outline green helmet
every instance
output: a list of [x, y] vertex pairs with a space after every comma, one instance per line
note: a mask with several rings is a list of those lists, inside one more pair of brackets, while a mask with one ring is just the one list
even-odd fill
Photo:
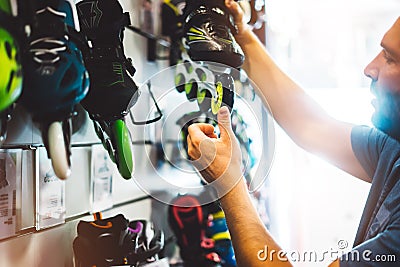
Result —
[[0, 26], [0, 82], [0, 112], [9, 107], [11, 104], [15, 102], [21, 93], [22, 89], [22, 71], [21, 64], [19, 58], [18, 48], [17, 43], [15, 39], [4, 27]]

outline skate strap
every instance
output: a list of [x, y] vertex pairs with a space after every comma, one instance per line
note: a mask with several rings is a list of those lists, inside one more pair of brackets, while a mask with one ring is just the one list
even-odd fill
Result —
[[225, 25], [231, 29], [232, 33], [237, 33], [237, 30], [229, 13], [227, 12], [223, 9], [217, 6], [213, 7], [209, 7], [202, 5], [201, 6], [192, 11], [186, 18], [185, 21], [185, 31], [186, 31], [193, 25], [193, 21], [191, 24], [192, 19], [197, 16], [206, 17], [210, 18], [223, 25]]
[[100, 212], [95, 212], [97, 213], [93, 213], [94, 220], [102, 220], [102, 213]]
[[164, 235], [162, 231], [158, 230], [150, 242], [149, 246], [144, 245], [143, 250], [139, 252], [137, 252], [135, 256], [134, 256], [136, 260], [141, 262], [154, 256], [161, 251], [164, 247]]
[[88, 50], [89, 46], [88, 42], [83, 34], [79, 32], [73, 27], [69, 25], [60, 19], [53, 19], [58, 16], [51, 12], [46, 12], [52, 8], [48, 8], [41, 12], [41, 14], [36, 13], [32, 21], [32, 31], [36, 37], [53, 37], [53, 36], [57, 38], [62, 37], [69, 39], [76, 44], [77, 47], [81, 50]]
[[133, 221], [129, 223], [128, 230], [130, 232], [133, 234], [138, 234], [142, 232], [144, 226], [142, 222], [138, 221]]
[[132, 62], [131, 58], [125, 58], [123, 48], [119, 46], [114, 46], [109, 45], [105, 46], [98, 46], [94, 47], [91, 49], [91, 53], [87, 54], [90, 55], [85, 59], [90, 61], [91, 63], [96, 65], [100, 62], [104, 63], [105, 60], [115, 61], [115, 59], [118, 59], [118, 61], [122, 61], [130, 75], [134, 75], [136, 71], [136, 70], [133, 65]]
[[120, 29], [129, 25], [131, 25], [131, 22], [129, 12], [124, 12], [122, 15], [120, 20], [115, 22], [115, 23], [111, 25], [117, 29]]

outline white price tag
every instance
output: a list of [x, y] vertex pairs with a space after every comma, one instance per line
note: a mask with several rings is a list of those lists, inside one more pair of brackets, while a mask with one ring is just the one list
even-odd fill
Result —
[[91, 193], [92, 213], [99, 212], [103, 211], [112, 207], [113, 206], [112, 195], [112, 180], [113, 174], [112, 170], [113, 164], [109, 158], [107, 151], [103, 147], [102, 145], [92, 145], [91, 170]]
[[65, 181], [59, 179], [55, 174], [52, 167], [50, 159], [47, 158], [47, 151], [43, 148], [39, 148], [37, 153], [39, 154], [38, 166], [39, 170], [37, 181], [38, 202], [37, 213], [37, 218], [36, 229], [41, 229], [61, 224], [65, 222]]
[[2, 150], [0, 153], [0, 239], [10, 237], [16, 234], [16, 209], [17, 189], [16, 191], [17, 178], [20, 178], [21, 172], [20, 166], [21, 162], [21, 154], [19, 150]]

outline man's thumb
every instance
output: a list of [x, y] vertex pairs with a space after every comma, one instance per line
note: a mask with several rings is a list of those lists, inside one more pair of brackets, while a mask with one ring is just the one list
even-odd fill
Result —
[[230, 135], [234, 133], [233, 132], [231, 126], [231, 122], [229, 109], [225, 106], [224, 106], [222, 107], [221, 107], [218, 113], [217, 118], [219, 126], [220, 131], [220, 135], [221, 139], [228, 138], [230, 138]]

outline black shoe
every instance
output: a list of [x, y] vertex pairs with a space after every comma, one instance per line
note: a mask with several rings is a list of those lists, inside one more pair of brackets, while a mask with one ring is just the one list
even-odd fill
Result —
[[232, 22], [231, 17], [226, 8], [223, 0], [188, 0], [186, 4], [185, 11], [184, 31], [187, 45], [188, 45], [188, 54], [193, 61], [207, 61], [216, 62], [227, 65], [234, 68], [240, 68], [244, 61], [244, 56], [243, 52], [233, 36], [235, 28]]
[[82, 104], [92, 117], [106, 119], [118, 119], [128, 114], [130, 108], [136, 103], [138, 95], [138, 88], [132, 78], [135, 72], [131, 59], [127, 58], [124, 52], [123, 41], [123, 34], [124, 28], [130, 24], [129, 12], [124, 13], [121, 6], [117, 0], [85, 0], [77, 3], [78, 15], [82, 32], [92, 44], [92, 48], [84, 53], [84, 60], [90, 76], [90, 89], [88, 94], [82, 102]]
[[95, 265], [101, 267], [101, 266], [122, 265], [127, 263], [127, 258], [130, 252], [134, 251], [136, 244], [136, 234], [129, 230], [128, 223], [130, 222], [121, 214], [120, 214], [113, 217], [105, 219], [99, 219], [92, 222], [81, 221], [78, 223], [77, 230], [78, 235], [73, 242], [74, 253], [76, 261], [82, 266], [87, 267]]

